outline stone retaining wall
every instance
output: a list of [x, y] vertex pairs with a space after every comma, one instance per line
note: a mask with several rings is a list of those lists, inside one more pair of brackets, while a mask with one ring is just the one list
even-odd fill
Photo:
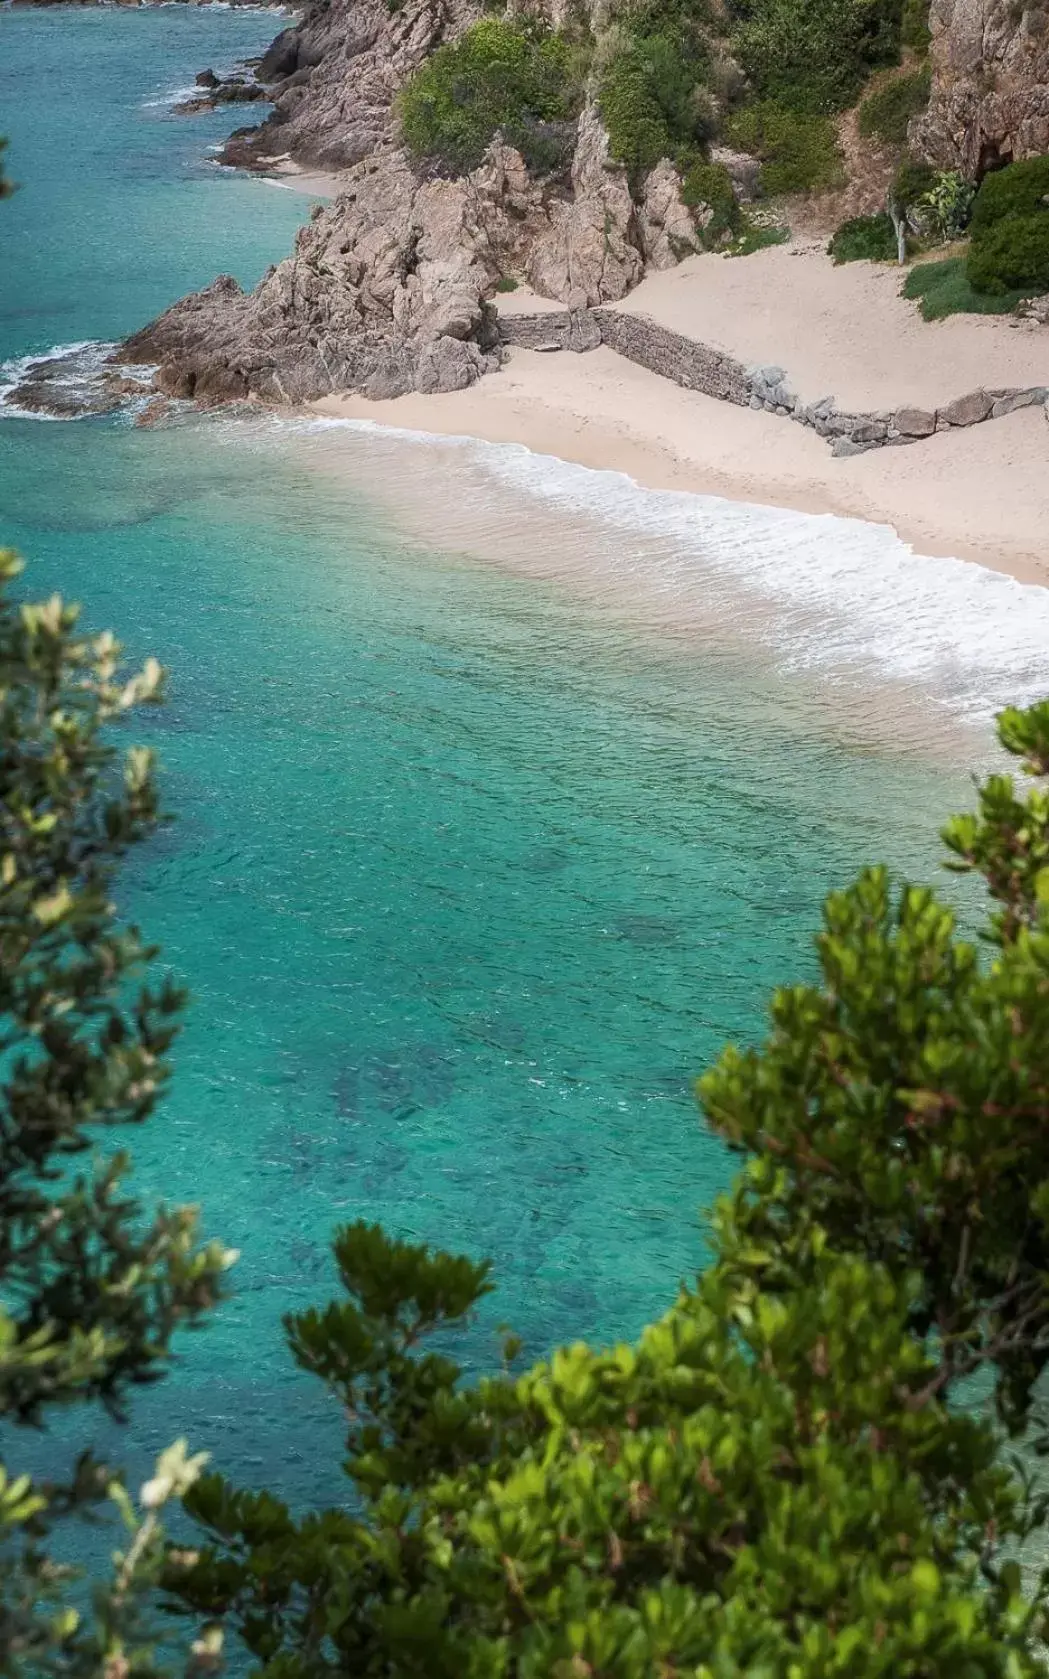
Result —
[[935, 433], [996, 418], [1025, 406], [1044, 405], [1049, 419], [1049, 388], [1041, 386], [973, 391], [930, 410], [905, 405], [894, 410], [854, 413], [838, 410], [832, 396], [807, 405], [790, 389], [784, 369], [777, 367], [746, 367], [728, 355], [663, 327], [644, 316], [606, 308], [499, 316], [500, 342], [542, 351], [586, 351], [603, 343], [630, 360], [690, 390], [742, 406], [773, 413], [810, 427], [829, 441], [836, 457], [848, 456], [881, 446], [910, 444]]

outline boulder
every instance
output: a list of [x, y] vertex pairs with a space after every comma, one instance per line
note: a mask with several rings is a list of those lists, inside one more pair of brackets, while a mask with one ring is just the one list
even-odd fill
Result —
[[540, 294], [561, 300], [576, 309], [621, 300], [643, 275], [643, 258], [637, 243], [634, 208], [625, 171], [610, 162], [607, 135], [595, 106], [591, 104], [582, 113], [572, 171], [572, 201], [556, 201], [550, 206], [548, 228], [534, 242], [525, 267], [529, 281]]
[[936, 431], [936, 413], [915, 407], [904, 407], [896, 411], [893, 418], [894, 427], [901, 437], [909, 439], [930, 436]]
[[981, 422], [989, 416], [994, 406], [994, 398], [981, 389], [962, 396], [940, 407], [937, 412], [937, 418], [953, 427], [963, 427]]
[[[695, 224], [704, 220], [700, 211], [694, 218], [691, 210], [681, 200], [681, 177], [669, 161], [664, 160], [647, 176], [637, 214], [637, 224], [641, 250], [647, 267], [663, 270], [676, 266], [683, 256], [699, 249]], [[713, 212], [707, 211], [707, 221]]]
[[742, 204], [754, 202], [762, 196], [760, 181], [761, 161], [751, 155], [720, 146], [712, 146], [709, 153], [710, 161], [725, 168], [731, 180], [738, 201]]

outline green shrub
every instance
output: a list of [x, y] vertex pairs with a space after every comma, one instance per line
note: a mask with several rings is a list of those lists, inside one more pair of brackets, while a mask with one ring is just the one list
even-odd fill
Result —
[[893, 224], [887, 213], [851, 218], [839, 227], [829, 242], [828, 251], [836, 264], [860, 260], [875, 261], [896, 261], [898, 254], [897, 239]]
[[739, 257], [749, 255], [763, 249], [789, 242], [792, 230], [782, 225], [752, 222], [743, 214], [741, 218], [743, 223], [742, 230], [725, 254], [731, 257]]
[[923, 56], [927, 51], [932, 38], [929, 24], [929, 0], [903, 0], [901, 19], [901, 43], [906, 49]]
[[726, 126], [726, 136], [731, 143], [759, 158], [762, 163], [762, 183], [767, 193], [774, 195], [824, 189], [840, 184], [844, 176], [834, 123], [827, 116], [801, 114], [770, 101], [762, 101], [745, 108], [733, 116]]
[[903, 289], [903, 296], [919, 302], [922, 316], [926, 321], [935, 321], [957, 313], [996, 314], [1009, 313], [1028, 292], [1014, 291], [992, 296], [975, 291], [968, 278], [966, 257], [963, 256], [916, 264], [907, 276]]
[[1035, 787], [998, 772], [980, 787], [978, 809], [947, 824], [948, 867], [975, 877], [964, 915], [976, 936], [963, 938], [947, 896], [871, 868], [826, 900], [811, 981], [777, 990], [762, 1042], [727, 1049], [696, 1086], [711, 1127], [743, 1160], [706, 1229], [706, 1267], [633, 1342], [597, 1349], [577, 1340], [522, 1370], [520, 1340], [502, 1333], [502, 1371], [480, 1371], [471, 1316], [494, 1286], [490, 1265], [393, 1238], [360, 1221], [336, 1233], [337, 1297], [284, 1318], [292, 1358], [321, 1383], [344, 1425], [319, 1504], [294, 1511], [275, 1495], [206, 1476], [186, 1498], [200, 1535], [170, 1554], [167, 1601], [207, 1623], [225, 1622], [247, 1645], [242, 1667], [268, 1679], [585, 1679], [1043, 1679], [1049, 1575], [1028, 1563], [1045, 1550], [1043, 1382], [1049, 1360], [1049, 993], [1046, 989], [1049, 703], [1000, 715], [998, 740]]
[[758, 95], [800, 112], [814, 114], [835, 112], [850, 105], [873, 70], [898, 61], [900, 34], [900, 0], [793, 0], [752, 0], [734, 39], [735, 52]]
[[891, 196], [901, 209], [906, 210], [923, 198], [934, 185], [937, 178], [936, 171], [927, 164], [906, 156], [899, 165], [892, 182]]
[[959, 238], [969, 223], [974, 195], [973, 186], [957, 171], [946, 171], [934, 176], [930, 184], [911, 206], [911, 218], [918, 231], [925, 237], [944, 243]]
[[1043, 156], [1017, 162], [986, 176], [978, 191], [973, 205], [972, 224], [974, 235], [1007, 217], [1030, 215], [1046, 209], [1049, 198], [1049, 157]]
[[707, 66], [704, 48], [696, 41], [677, 37], [667, 29], [652, 33], [633, 35], [625, 49], [615, 54], [601, 77], [598, 96], [601, 113], [609, 134], [610, 155], [637, 177], [684, 148], [694, 148], [711, 138], [715, 127], [713, 104], [701, 81]]
[[967, 277], [974, 290], [985, 295], [1000, 296], [1008, 293], [1035, 294], [1049, 291], [1049, 211], [1043, 210], [1038, 213], [1008, 217], [982, 229], [972, 242], [967, 261]]
[[580, 90], [571, 70], [569, 46], [564, 37], [515, 26], [501, 19], [489, 18], [478, 22], [456, 42], [441, 47], [419, 67], [402, 91], [399, 104], [403, 137], [412, 156], [457, 174], [476, 168], [495, 132], [500, 130], [535, 170], [548, 171], [562, 165], [570, 151], [574, 132], [572, 125], [580, 104]]
[[519, 282], [514, 276], [503, 276], [496, 282], [495, 291], [501, 294], [511, 293], [517, 290], [519, 286]]
[[889, 145], [902, 145], [906, 143], [908, 125], [912, 117], [925, 109], [929, 100], [931, 81], [930, 68], [926, 65], [916, 70], [899, 75], [865, 98], [859, 108], [858, 123], [860, 133], [867, 137], [874, 137]]
[[714, 246], [722, 243], [727, 235], [737, 235], [743, 231], [743, 218], [731, 178], [723, 165], [699, 161], [682, 170], [682, 201], [693, 211], [707, 206], [713, 213], [709, 222], [700, 231], [705, 245]]

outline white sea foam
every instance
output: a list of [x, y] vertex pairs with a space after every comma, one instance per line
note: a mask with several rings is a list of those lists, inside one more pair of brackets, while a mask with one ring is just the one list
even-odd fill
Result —
[[[206, 91], [194, 83], [165, 90], [141, 101], [139, 108], [144, 110], [161, 109], [170, 109], [190, 99], [198, 98]], [[184, 0], [178, 0], [179, 4]]]
[[[462, 457], [464, 471], [546, 508], [594, 521], [617, 535], [575, 563], [599, 565], [611, 582], [618, 580], [649, 596], [695, 608], [770, 647], [782, 668], [817, 668], [902, 682], [947, 705], [954, 716], [979, 722], [1006, 703], [1021, 703], [1049, 692], [1049, 590], [960, 559], [918, 555], [891, 527], [830, 515], [817, 515], [732, 501], [713, 495], [647, 490], [623, 473], [586, 468], [519, 447], [382, 427], [373, 422], [319, 419], [304, 422], [314, 432], [339, 427], [439, 449]], [[472, 496], [468, 486], [446, 485], [449, 498]]]
[[[57, 346], [0, 363], [0, 416], [43, 421], [67, 421], [105, 411], [106, 383], [113, 370], [109, 359], [117, 346], [114, 342], [81, 341]], [[47, 385], [62, 398], [68, 398], [68, 406], [65, 412], [50, 412], [20, 407], [15, 397], [20, 386], [28, 379], [47, 371]], [[147, 385], [153, 377], [154, 368], [123, 366], [120, 372]], [[148, 399], [147, 395], [129, 397], [120, 407], [129, 414], [137, 412]]]

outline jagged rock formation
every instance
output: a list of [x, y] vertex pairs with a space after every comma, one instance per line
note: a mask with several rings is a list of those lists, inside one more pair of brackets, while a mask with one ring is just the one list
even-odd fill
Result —
[[912, 141], [931, 162], [979, 177], [989, 168], [1017, 159], [1049, 152], [1049, 7], [1044, 0], [931, 0], [933, 86], [929, 107], [912, 129]]
[[413, 71], [443, 40], [454, 39], [482, 15], [482, 7], [473, 0], [413, 0], [392, 10], [384, 0], [330, 0], [310, 7], [301, 21], [278, 36], [260, 62], [256, 75], [270, 90], [275, 109], [257, 129], [241, 131], [227, 143], [222, 160], [240, 167], [265, 168], [278, 158], [293, 157], [297, 162], [325, 169], [348, 169], [392, 143], [393, 135], [392, 98]]
[[695, 245], [695, 227], [669, 163], [652, 171], [636, 208], [624, 171], [609, 161], [607, 135], [592, 104], [581, 113], [569, 183], [534, 180], [519, 153], [496, 139], [473, 174], [455, 179], [423, 179], [399, 146], [392, 100], [406, 77], [436, 45], [476, 20], [472, 0], [412, 0], [391, 14], [385, 0], [334, 0], [277, 38], [258, 70], [274, 82], [274, 113], [259, 129], [233, 138], [226, 157], [258, 168], [292, 152], [297, 163], [349, 167], [343, 194], [300, 232], [294, 253], [246, 297], [228, 276], [178, 304], [123, 346], [122, 357], [159, 364], [156, 386], [166, 394], [216, 402], [254, 395], [271, 401], [297, 402], [344, 388], [379, 396], [460, 389], [497, 363], [497, 351], [487, 299], [502, 274], [524, 273], [539, 292], [581, 308], [620, 299], [638, 282], [646, 266], [666, 267]]

